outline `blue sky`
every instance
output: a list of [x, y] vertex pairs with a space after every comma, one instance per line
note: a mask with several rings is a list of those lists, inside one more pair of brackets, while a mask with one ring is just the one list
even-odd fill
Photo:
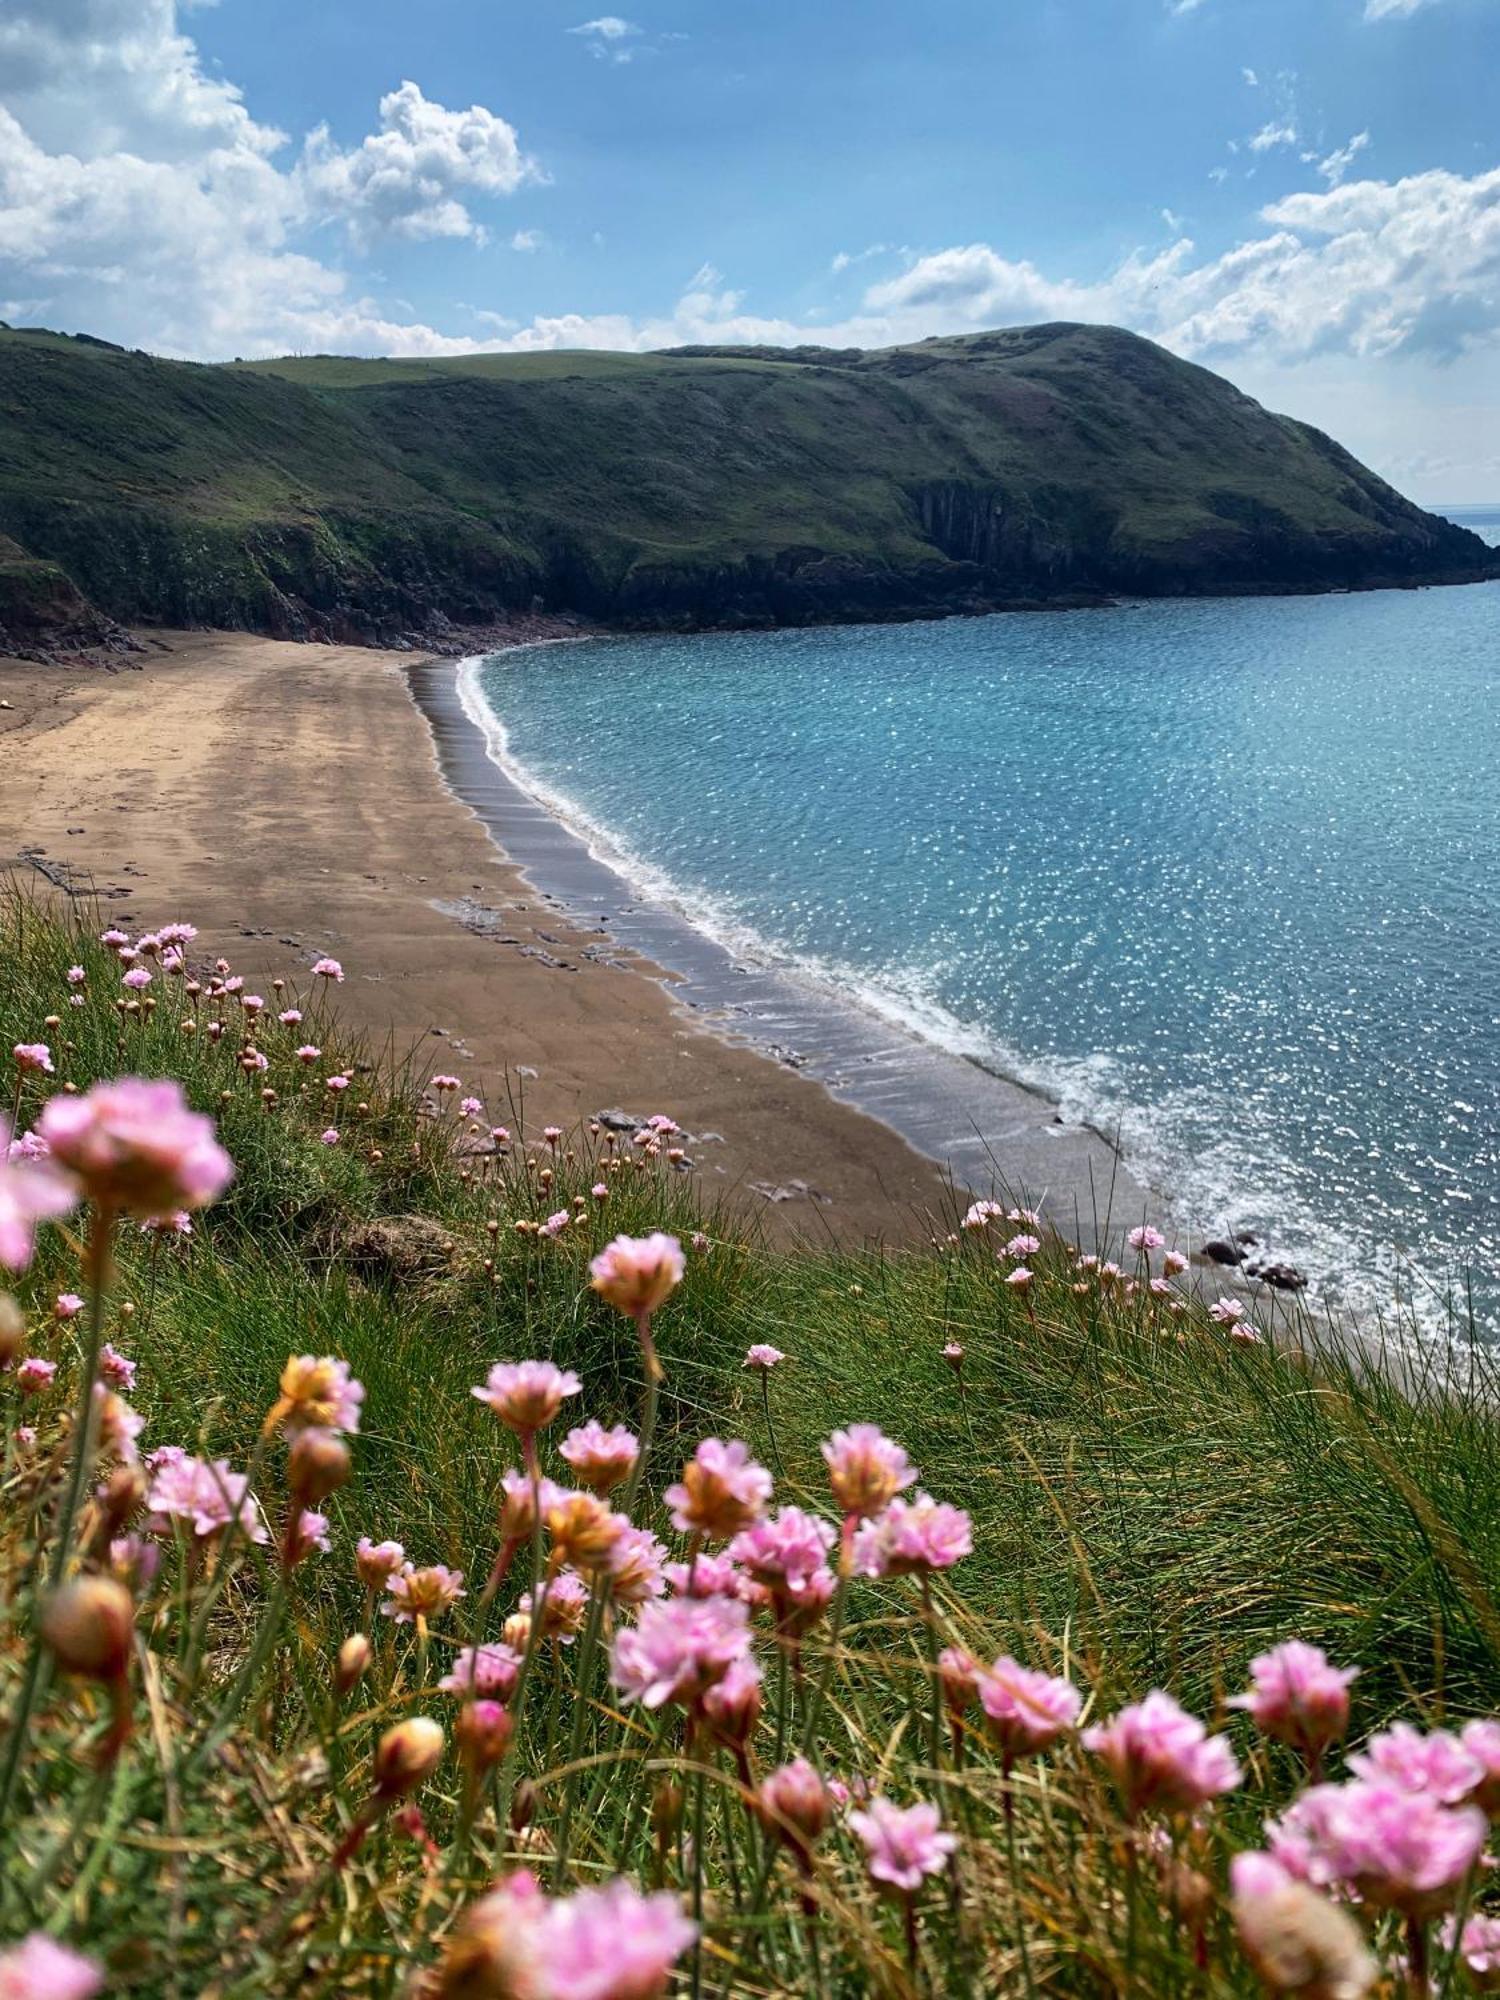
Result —
[[556, 0], [217, 0], [0, 0], [0, 317], [87, 329], [170, 353], [459, 352], [476, 347], [821, 339], [867, 345], [1051, 316], [1118, 320], [1222, 371], [1262, 399], [1321, 423], [1422, 499], [1500, 498], [1500, 0], [933, 0], [923, 11], [881, 0], [642, 1], [617, 16]]

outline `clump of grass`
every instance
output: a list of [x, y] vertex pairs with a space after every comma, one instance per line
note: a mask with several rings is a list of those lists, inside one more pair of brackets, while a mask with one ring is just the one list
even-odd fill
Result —
[[[0, 908], [0, 1048], [45, 1043], [52, 1069], [15, 1065], [7, 1109], [18, 1133], [48, 1129], [48, 1102], [117, 1074], [171, 1079], [214, 1126], [237, 1172], [217, 1203], [150, 1231], [80, 1167], [75, 1215], [46, 1225], [4, 1311], [0, 1689], [0, 1933], [81, 1954], [110, 1991], [192, 1995], [288, 1992], [632, 2000], [678, 1985], [697, 1994], [1435, 1992], [1484, 1991], [1483, 1815], [1500, 1803], [1500, 1750], [1482, 1725], [1500, 1689], [1500, 1499], [1493, 1369], [1483, 1354], [1418, 1361], [1344, 1349], [1296, 1315], [1253, 1340], [1153, 1274], [1149, 1248], [1102, 1268], [1057, 1240], [996, 1257], [1010, 1223], [939, 1226], [931, 1253], [773, 1257], [700, 1197], [671, 1132], [536, 1134], [342, 1035], [328, 981], [287, 980], [256, 1009], [196, 944], [145, 947], [134, 988], [97, 929], [16, 897]], [[1316, 1727], [1287, 1689], [1288, 1654], [1259, 1671], [1255, 1725], [1228, 1707], [1258, 1653], [1309, 1640], [1352, 1669], [1354, 1736], [1415, 1723], [1361, 1774], [1337, 1769], [1349, 1693], [1323, 1667]], [[566, 1431], [586, 1417], [637, 1436], [615, 1483]], [[1303, 1853], [1351, 1899], [1348, 1913], [1280, 1868]], [[1096, 1734], [1156, 1686], [1185, 1704]], [[1277, 1861], [1232, 1867], [1291, 1808]], [[403, 1545], [390, 1576], [359, 1542]]]

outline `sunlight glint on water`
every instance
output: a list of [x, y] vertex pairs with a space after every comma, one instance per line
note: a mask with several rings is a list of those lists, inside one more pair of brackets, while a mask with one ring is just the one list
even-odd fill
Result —
[[501, 655], [482, 676], [515, 761], [647, 890], [665, 895], [743, 952], [793, 961], [900, 1019], [1061, 1097], [1067, 1112], [1121, 1127], [1128, 1158], [1197, 1213], [1259, 1230], [1353, 1304], [1387, 1299], [1398, 1258], [1430, 1286], [1471, 1265], [1487, 1323], [1500, 1323], [1500, 585], [1406, 593], [1169, 603], [888, 627], [606, 640]]

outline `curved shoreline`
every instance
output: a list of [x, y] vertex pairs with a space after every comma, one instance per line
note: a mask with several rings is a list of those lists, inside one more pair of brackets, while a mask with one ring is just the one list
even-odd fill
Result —
[[521, 783], [464, 702], [459, 679], [468, 661], [438, 660], [414, 664], [407, 672], [408, 691], [430, 728], [440, 774], [451, 793], [476, 815], [502, 853], [573, 922], [597, 929], [655, 969], [673, 1002], [704, 1030], [792, 1068], [848, 1106], [880, 1122], [970, 1190], [983, 1193], [998, 1185], [1042, 1208], [1056, 1226], [1082, 1241], [1160, 1213], [1163, 1203], [1133, 1178], [1113, 1143], [1092, 1128], [1060, 1123], [1056, 1105], [1037, 1091], [898, 1028], [846, 998], [777, 967], [746, 963], [671, 908], [639, 895], [617, 870]]

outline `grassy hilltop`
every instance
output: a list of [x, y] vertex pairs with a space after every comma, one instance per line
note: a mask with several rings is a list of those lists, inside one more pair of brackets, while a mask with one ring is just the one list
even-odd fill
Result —
[[1495, 557], [1477, 538], [1416, 508], [1317, 430], [1269, 413], [1218, 377], [1118, 329], [1061, 324], [938, 340], [886, 351], [693, 349], [649, 355], [565, 353], [401, 362], [315, 357], [215, 366], [165, 361], [86, 339], [0, 330], [0, 534], [20, 547], [0, 582], [0, 622], [46, 624], [64, 582], [113, 618], [374, 638], [537, 604], [628, 625], [746, 624], [910, 615], [1101, 595], [1316, 589], [1459, 579], [1492, 572]]
[[[1494, 1360], [1354, 1365], [1293, 1310], [1272, 1343], [1160, 1279], [1160, 1245], [1121, 1250], [1124, 1271], [1032, 1237], [1001, 1246], [1023, 1217], [1003, 1210], [918, 1252], [772, 1256], [658, 1152], [590, 1130], [538, 1138], [348, 1040], [319, 981], [291, 964], [264, 1009], [212, 969], [220, 940], [144, 944], [124, 963], [95, 927], [0, 894], [0, 1047], [19, 1046], [4, 1115], [56, 1142], [51, 1168], [0, 1150], [0, 1374], [0, 1992], [88, 1995], [94, 1985], [23, 1983], [6, 1955], [24, 1933], [88, 1954], [113, 1994], [156, 2000], [659, 2000], [667, 1992], [730, 1999], [1248, 2000], [1258, 1990], [1346, 2000], [1448, 2000], [1494, 1990], [1495, 1875], [1478, 1857], [1500, 1786], [1500, 1436]], [[152, 1233], [114, 1212], [125, 1169], [86, 1175], [55, 1120], [102, 1076], [173, 1078], [213, 1121], [236, 1171], [221, 1200]], [[888, 1429], [971, 1538], [848, 1570], [824, 1438], [860, 1421]], [[783, 1556], [674, 1521], [669, 1484], [707, 1433], [744, 1441], [771, 1483]], [[687, 1676], [659, 1708], [637, 1701], [627, 1655], [651, 1627], [692, 1613], [688, 1590], [735, 1588], [731, 1608], [697, 1614], [740, 1646], [742, 1711], [719, 1711]], [[680, 1235], [687, 1265], [653, 1329], [666, 1380], [649, 1389], [645, 1339], [589, 1285], [590, 1260], [616, 1231]], [[566, 1490], [588, 1476], [558, 1447], [584, 1418], [639, 1427], [642, 1480], [612, 1492], [646, 1540], [583, 1495], [544, 1497], [545, 1528], [523, 1534], [524, 1460]], [[1297, 1637], [1360, 1677], [1303, 1720], [1235, 1705], [1256, 1654]], [[897, 1894], [865, 1850], [868, 1794], [940, 1817], [953, 1852]], [[577, 1371], [571, 1392], [529, 1445], [471, 1393], [497, 1360], [527, 1357]], [[1112, 1765], [1098, 1726], [1156, 1686], [1186, 1705], [1173, 1755]], [[84, 1204], [40, 1229], [29, 1268], [13, 1237], [32, 1176], [74, 1163]], [[430, 1604], [418, 1620], [355, 1563], [359, 1537], [398, 1540]], [[171, 1107], [109, 1127], [154, 1188], [173, 1157]], [[1004, 1707], [1014, 1665], [1044, 1673], [1068, 1711], [1051, 1731]], [[820, 1820], [800, 1843], [770, 1776], [800, 1750]], [[1243, 1859], [1268, 1842], [1292, 1865], [1302, 1840], [1334, 1903]], [[633, 1883], [674, 1935], [655, 1979], [624, 1948], [646, 1922]], [[365, 1385], [357, 1422], [328, 1383], [297, 1355], [336, 1357]], [[474, 1697], [459, 1648], [484, 1639], [501, 1709]], [[574, 1921], [604, 1947], [591, 1969], [560, 1950]], [[785, 1350], [770, 1375], [745, 1365], [750, 1342]], [[522, 1868], [554, 1902], [523, 1902]]]

